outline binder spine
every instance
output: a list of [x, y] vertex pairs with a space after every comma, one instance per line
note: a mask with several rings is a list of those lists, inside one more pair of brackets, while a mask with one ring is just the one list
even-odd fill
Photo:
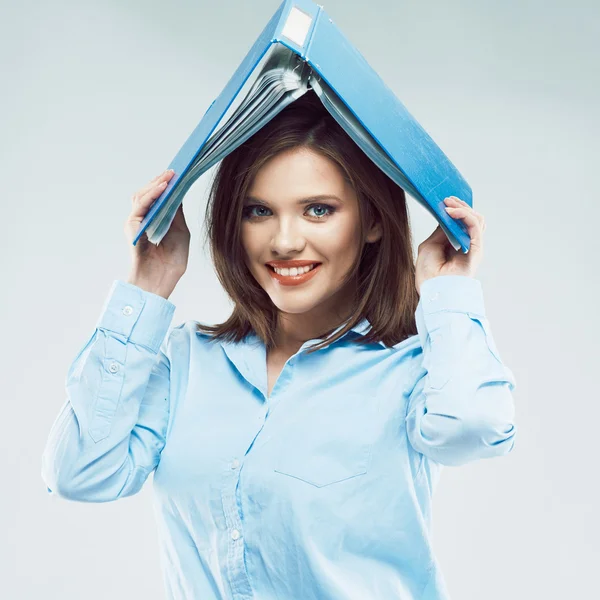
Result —
[[316, 26], [317, 21], [322, 11], [322, 7], [309, 0], [286, 0], [286, 5], [282, 13], [282, 18], [276, 30], [272, 41], [280, 43], [294, 52], [305, 61], [307, 56]]
[[316, 15], [313, 21], [312, 27], [310, 32], [310, 36], [306, 45], [306, 50], [303, 56], [303, 60], [308, 60], [308, 56], [310, 55], [313, 39], [313, 35], [318, 25], [321, 18], [326, 15], [322, 7], [323, 6], [318, 5], [318, 10]]

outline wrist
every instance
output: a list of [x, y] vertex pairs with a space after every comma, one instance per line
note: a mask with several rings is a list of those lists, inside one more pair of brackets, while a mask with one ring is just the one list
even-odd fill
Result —
[[127, 283], [134, 285], [145, 291], [162, 297], [168, 300], [175, 287], [176, 283], [170, 283], [163, 280], [159, 282], [150, 280], [140, 277], [131, 276], [127, 279]]

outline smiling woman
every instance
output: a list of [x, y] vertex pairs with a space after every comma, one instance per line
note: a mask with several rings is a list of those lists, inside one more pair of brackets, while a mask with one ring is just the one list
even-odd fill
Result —
[[[309, 92], [281, 112], [248, 141], [220, 162], [212, 187], [206, 214], [212, 255], [219, 278], [234, 303], [234, 309], [227, 322], [214, 326], [198, 324], [199, 331], [212, 334], [214, 340], [239, 341], [250, 332], [256, 333], [269, 349], [286, 348], [289, 354], [308, 338], [335, 341], [366, 317], [373, 327], [364, 341], [373, 342], [383, 341], [391, 347], [416, 333], [414, 314], [418, 301], [414, 280], [414, 260], [405, 193], [372, 163], [333, 119], [313, 92]], [[318, 263], [318, 267], [305, 274], [270, 270], [269, 263], [282, 269]], [[334, 337], [326, 338], [340, 323], [344, 325]]]
[[[353, 312], [356, 295], [356, 278], [347, 279], [360, 252], [361, 234], [358, 202], [355, 192], [335, 162], [311, 149], [302, 147], [280, 152], [264, 164], [253, 179], [249, 191], [250, 198], [268, 199], [259, 205], [244, 207], [244, 211], [257, 207], [268, 214], [242, 220], [242, 243], [251, 273], [277, 309], [279, 317], [276, 334], [277, 346], [294, 353], [307, 337], [316, 338], [329, 328], [340, 324], [340, 319], [347, 319]], [[375, 223], [365, 237], [365, 243], [374, 243], [380, 239], [380, 227]], [[264, 267], [273, 258], [282, 271], [278, 273]], [[335, 206], [315, 204], [314, 197], [335, 202]], [[324, 210], [324, 214], [314, 217], [314, 208]], [[306, 268], [308, 272], [297, 273], [298, 265]]]
[[[49, 491], [72, 500], [103, 503], [138, 493], [152, 471], [167, 597], [171, 600], [276, 598], [449, 600], [430, 538], [432, 498], [442, 467], [507, 454], [514, 446], [513, 374], [503, 365], [485, 316], [481, 284], [470, 276], [433, 276], [417, 287], [405, 193], [381, 172], [344, 133], [311, 92], [291, 104], [219, 165], [207, 208], [208, 234], [217, 275], [235, 305], [227, 322], [212, 326], [190, 320], [169, 330], [175, 305], [167, 298], [186, 267], [189, 234], [181, 211], [158, 249], [149, 243], [142, 251], [149, 277], [115, 282], [95, 328], [67, 372], [67, 401], [52, 427], [43, 458], [43, 476]], [[161, 188], [154, 181], [137, 196], [127, 230], [131, 236]], [[435, 247], [423, 253], [436, 260]]]

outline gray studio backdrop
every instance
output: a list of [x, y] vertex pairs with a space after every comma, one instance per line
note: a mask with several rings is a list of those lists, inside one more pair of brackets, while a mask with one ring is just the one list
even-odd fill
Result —
[[[510, 456], [444, 470], [434, 501], [434, 544], [454, 600], [595, 598], [599, 552], [598, 483], [598, 301], [600, 297], [597, 223], [600, 213], [598, 193], [600, 8], [597, 2], [530, 0], [325, 0], [325, 9], [459, 168], [473, 187], [475, 208], [486, 217], [485, 254], [479, 273], [492, 330], [503, 360], [515, 372], [518, 439]], [[132, 193], [166, 167], [278, 6], [279, 0], [67, 1], [2, 0], [0, 21], [2, 222], [2, 405], [0, 527], [0, 597], [7, 600], [163, 598], [151, 497], [151, 477], [139, 495], [104, 505], [70, 502], [48, 495], [40, 474], [41, 456], [49, 429], [64, 400], [66, 370], [93, 329], [113, 280], [127, 278], [130, 258], [123, 231]], [[215, 323], [231, 311], [201, 242], [207, 176], [196, 183], [184, 201], [192, 242], [189, 270], [170, 299], [177, 305], [173, 325], [192, 318]], [[416, 248], [437, 225], [414, 200], [409, 199]]]

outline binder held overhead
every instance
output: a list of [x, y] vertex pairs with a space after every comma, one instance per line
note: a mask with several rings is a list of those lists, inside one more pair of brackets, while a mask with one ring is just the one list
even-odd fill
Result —
[[443, 200], [453, 194], [472, 206], [472, 192], [469, 185], [447, 157], [333, 22], [322, 7], [309, 0], [285, 0], [279, 7], [224, 88], [207, 110], [199, 123], [168, 166], [175, 171], [166, 188], [147, 213], [133, 242], [134, 247], [145, 231], [150, 243], [159, 244], [167, 232], [187, 191], [201, 175], [242, 144], [282, 110], [309, 90], [313, 90], [326, 108], [348, 135], [378, 167], [433, 215], [455, 249], [467, 253], [470, 246], [470, 239], [465, 225], [446, 213]]

